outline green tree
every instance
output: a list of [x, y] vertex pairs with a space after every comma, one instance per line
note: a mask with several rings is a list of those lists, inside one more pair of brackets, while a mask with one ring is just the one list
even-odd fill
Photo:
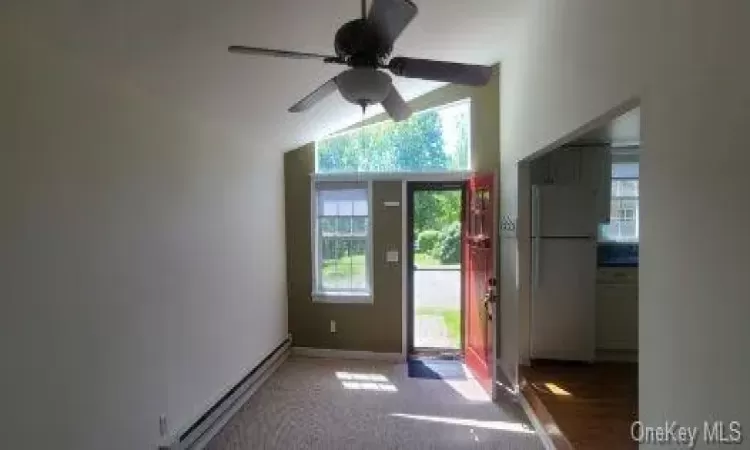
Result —
[[441, 240], [442, 236], [440, 231], [436, 230], [427, 229], [420, 232], [417, 236], [417, 248], [420, 253], [432, 254], [437, 244]]
[[392, 135], [391, 144], [395, 153], [396, 166], [399, 170], [412, 172], [419, 171], [425, 171], [444, 170], [448, 169], [449, 159], [445, 151], [440, 119], [436, 111], [429, 111], [421, 114], [416, 114], [409, 120], [398, 123], [395, 131]]
[[450, 161], [445, 151], [440, 118], [435, 110], [414, 115], [408, 120], [396, 123], [390, 121], [377, 124], [317, 142], [318, 167], [321, 172], [365, 172], [444, 170], [449, 169]]
[[460, 221], [461, 207], [461, 199], [462, 193], [460, 190], [438, 191], [436, 197], [438, 204], [438, 208], [436, 220], [437, 229], [441, 229], [452, 223]]
[[[412, 115], [410, 119], [400, 122], [387, 121], [329, 138], [318, 142], [316, 154], [319, 171], [325, 173], [340, 172], [376, 172], [399, 171], [409, 172], [428, 171], [442, 171], [457, 167], [465, 167], [465, 159], [468, 154], [468, 138], [463, 144], [465, 148], [459, 148], [456, 154], [450, 156], [446, 153], [441, 119], [437, 111], [433, 110]], [[441, 230], [451, 223], [460, 220], [460, 191], [442, 191], [440, 192], [419, 192], [415, 202], [415, 233], [428, 229]], [[464, 129], [465, 136], [468, 129], [468, 117], [463, 117], [463, 125], [458, 124], [459, 130]], [[462, 166], [461, 157], [464, 161]]]
[[414, 213], [413, 220], [415, 235], [425, 230], [439, 230], [443, 227], [436, 226], [439, 213], [439, 203], [436, 195], [437, 191], [416, 191], [414, 195]]
[[430, 229], [437, 230], [441, 230], [452, 223], [460, 221], [461, 203], [461, 191], [457, 190], [446, 190], [444, 191], [419, 191], [415, 192], [414, 205], [414, 227], [417, 234], [422, 231]]
[[460, 262], [460, 257], [461, 225], [459, 222], [454, 222], [442, 230], [442, 240], [439, 244], [437, 254], [439, 259], [442, 264], [456, 264]]
[[470, 151], [469, 146], [470, 123], [469, 122], [468, 111], [464, 111], [459, 116], [455, 124], [457, 134], [456, 147], [456, 151], [452, 156], [452, 167], [457, 169], [464, 170], [470, 169], [469, 164], [469, 155]]

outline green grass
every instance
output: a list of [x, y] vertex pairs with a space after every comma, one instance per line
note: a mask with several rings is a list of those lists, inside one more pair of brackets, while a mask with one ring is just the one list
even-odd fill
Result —
[[422, 253], [414, 253], [414, 260], [415, 264], [422, 266], [438, 266], [442, 264], [439, 260], [428, 254]]
[[416, 316], [425, 315], [435, 315], [442, 316], [447, 328], [449, 338], [454, 341], [456, 347], [460, 347], [461, 319], [461, 314], [460, 309], [456, 309], [432, 307], [417, 307], [415, 314]]
[[[347, 277], [350, 275], [360, 275], [364, 273], [365, 267], [365, 255], [350, 256], [343, 257], [337, 260], [328, 260], [323, 262], [323, 273], [335, 277]], [[414, 253], [414, 263], [421, 266], [439, 266], [443, 265], [439, 260], [428, 254], [422, 253]]]
[[338, 279], [350, 279], [350, 277], [365, 276], [365, 259], [364, 255], [350, 256], [340, 258], [337, 260], [330, 260], [324, 261], [322, 271], [325, 278], [329, 280]]

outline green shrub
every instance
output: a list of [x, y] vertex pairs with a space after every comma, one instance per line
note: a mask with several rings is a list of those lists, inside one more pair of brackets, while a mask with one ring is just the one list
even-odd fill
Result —
[[441, 233], [436, 230], [428, 230], [423, 231], [418, 234], [417, 239], [417, 248], [420, 253], [431, 254], [440, 240], [441, 238]]
[[460, 222], [454, 222], [443, 229], [441, 233], [441, 239], [437, 249], [437, 256], [442, 264], [458, 264], [460, 260], [461, 227]]

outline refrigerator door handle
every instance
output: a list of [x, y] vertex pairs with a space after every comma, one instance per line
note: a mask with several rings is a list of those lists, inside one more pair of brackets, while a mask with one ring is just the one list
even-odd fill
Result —
[[539, 286], [540, 269], [541, 233], [541, 216], [540, 194], [538, 186], [532, 186], [532, 268], [532, 288], [536, 290]]
[[532, 274], [532, 283], [534, 289], [538, 289], [539, 285], [540, 277], [540, 268], [541, 238], [535, 237], [532, 242], [532, 257], [533, 261]]

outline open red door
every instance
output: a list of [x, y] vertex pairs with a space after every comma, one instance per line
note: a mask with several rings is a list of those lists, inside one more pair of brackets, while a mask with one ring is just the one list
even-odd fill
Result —
[[492, 314], [496, 288], [494, 260], [494, 234], [494, 174], [476, 174], [471, 177], [467, 184], [466, 204], [463, 227], [464, 235], [462, 242], [463, 263], [462, 267], [464, 314], [464, 352], [466, 365], [486, 390], [491, 394], [492, 388]]

